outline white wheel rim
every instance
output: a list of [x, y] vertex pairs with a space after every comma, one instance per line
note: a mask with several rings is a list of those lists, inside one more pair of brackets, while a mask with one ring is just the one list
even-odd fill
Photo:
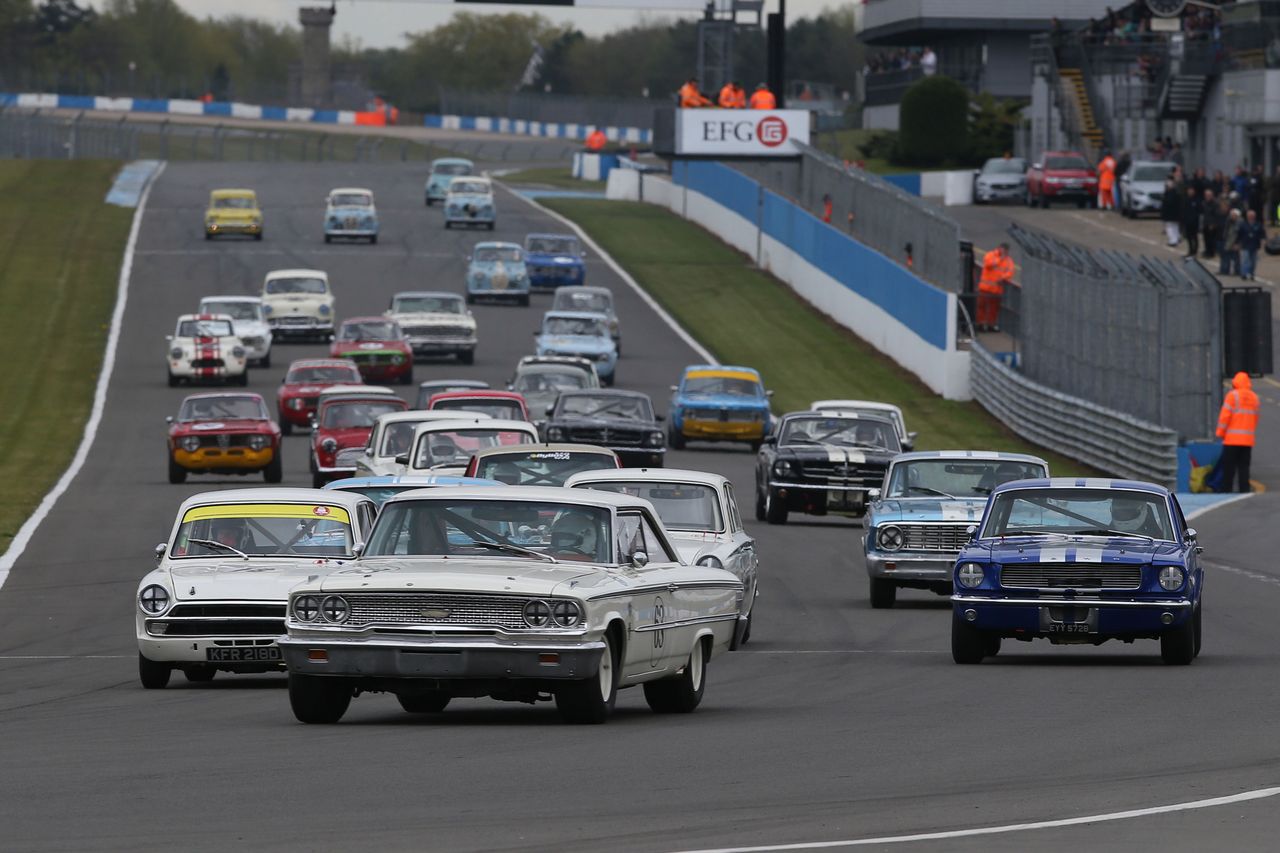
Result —
[[608, 701], [611, 696], [613, 685], [613, 663], [610, 643], [606, 636], [604, 640], [605, 648], [602, 654], [598, 674], [600, 691], [602, 700]]
[[704, 672], [704, 656], [700, 642], [694, 649], [691, 654], [689, 666], [690, 668], [690, 680], [692, 688], [696, 691], [701, 688]]

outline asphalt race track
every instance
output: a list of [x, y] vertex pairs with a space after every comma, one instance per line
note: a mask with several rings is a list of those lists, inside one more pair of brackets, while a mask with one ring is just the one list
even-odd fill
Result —
[[[905, 591], [892, 611], [871, 611], [859, 552], [861, 527], [847, 520], [798, 519], [781, 528], [749, 521], [761, 549], [762, 595], [750, 646], [712, 662], [704, 705], [689, 717], [653, 716], [639, 691], [624, 691], [609, 725], [564, 726], [553, 708], [461, 699], [433, 719], [409, 716], [387, 695], [362, 696], [336, 727], [295, 723], [280, 675], [228, 676], [195, 685], [177, 675], [164, 691], [144, 691], [137, 682], [132, 596], [181, 499], [197, 491], [261, 483], [257, 478], [165, 480], [164, 421], [188, 390], [166, 388], [163, 337], [201, 295], [257, 292], [264, 273], [277, 267], [316, 266], [330, 271], [340, 316], [381, 312], [396, 289], [461, 288], [467, 249], [489, 233], [443, 230], [440, 210], [422, 206], [422, 166], [171, 164], [157, 184], [145, 214], [112, 391], [91, 460], [42, 526], [0, 593], [0, 850], [556, 850], [665, 851], [880, 837], [1069, 818], [1231, 795], [1280, 783], [1280, 747], [1273, 732], [1280, 696], [1275, 616], [1280, 600], [1280, 573], [1264, 548], [1275, 503], [1267, 495], [1195, 521], [1211, 560], [1204, 654], [1190, 668], [1163, 667], [1156, 642], [1082, 649], [1006, 643], [1000, 657], [973, 668], [951, 663], [948, 603], [928, 593]], [[1280, 829], [1280, 800], [1265, 800], [1126, 821], [905, 845], [932, 850], [1273, 849]], [[625, 343], [618, 385], [647, 392], [665, 412], [669, 386], [694, 355], [594, 256], [588, 279], [615, 288]], [[417, 366], [416, 379], [464, 374], [501, 384], [530, 345], [548, 296], [535, 296], [533, 307], [476, 306], [481, 342], [473, 368], [447, 361]], [[205, 242], [199, 220], [209, 189], [227, 185], [255, 186], [266, 212], [265, 241]], [[384, 228], [378, 245], [322, 243], [321, 218], [328, 188], [367, 185], [376, 192]], [[733, 478], [749, 514], [754, 456], [745, 448], [696, 447], [668, 456], [668, 465], [716, 470]], [[505, 191], [499, 199], [499, 240], [559, 226]], [[270, 369], [253, 371], [251, 387], [271, 398], [291, 358], [323, 353], [322, 345], [279, 345]], [[306, 435], [285, 439], [286, 485], [308, 485]]]

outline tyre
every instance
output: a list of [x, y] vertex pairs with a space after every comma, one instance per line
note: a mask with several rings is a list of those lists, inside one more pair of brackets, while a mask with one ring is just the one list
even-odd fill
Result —
[[664, 454], [651, 454], [649, 461], [649, 467], [660, 468], [664, 466]]
[[470, 365], [474, 364], [475, 355], [474, 350], [466, 350], [458, 353], [458, 360], [461, 365]]
[[413, 374], [411, 370], [402, 375], [399, 380], [399, 384], [404, 385], [413, 385]]
[[288, 689], [291, 708], [298, 721], [311, 724], [331, 724], [339, 721], [349, 706], [353, 692], [345, 679], [312, 676], [290, 673], [288, 677]]
[[263, 469], [264, 481], [268, 483], [280, 483], [283, 478], [283, 473], [282, 458], [278, 449], [274, 455], [270, 463]]
[[672, 424], [668, 430], [668, 443], [671, 448], [677, 450], [684, 450], [686, 445], [685, 438], [680, 430]]
[[485, 225], [490, 232], [494, 231], [496, 226], [496, 222], [489, 222]]
[[321, 489], [326, 483], [326, 479], [318, 472], [313, 472], [312, 477], [312, 488]]
[[328, 234], [324, 234], [324, 243], [329, 245], [332, 241], [332, 235]]
[[758, 452], [762, 446], [763, 442], [761, 441], [750, 441], [749, 445], [752, 452]]
[[1039, 205], [1042, 209], [1047, 209], [1049, 206], [1049, 200], [1046, 194], [1041, 193], [1038, 199]]
[[952, 622], [952, 636], [951, 640], [953, 661], [958, 664], [980, 664], [986, 654], [988, 640], [981, 631], [953, 617]]
[[444, 226], [446, 230], [450, 230], [451, 229], [453, 224], [450, 220], [446, 220], [444, 224]]
[[279, 422], [280, 429], [283, 436], [289, 436], [293, 434], [293, 424], [285, 418], [282, 417]]
[[1035, 207], [1035, 201], [1033, 195], [1028, 187], [1024, 199], [1026, 207]]
[[430, 207], [433, 205], [433, 201], [430, 197], [426, 197], [428, 198], [425, 198], [425, 206]]
[[206, 231], [204, 237], [206, 241], [212, 240], [214, 236], [210, 233]]
[[269, 368], [271, 365], [271, 361], [270, 352], [269, 352], [261, 358], [258, 362], [258, 366], [261, 368]]
[[1002, 641], [1001, 637], [993, 634], [985, 637], [986, 645], [985, 650], [985, 657], [994, 657], [998, 655], [1001, 649]]
[[789, 512], [788, 508], [784, 502], [776, 498], [772, 489], [766, 487], [765, 496], [765, 519], [769, 524], [780, 525], [784, 524], [788, 521]]
[[377, 235], [371, 235], [368, 242], [372, 245], [377, 244], [378, 240]]
[[246, 370], [233, 379], [233, 383], [242, 387], [247, 387], [249, 377], [247, 367]]
[[1202, 629], [1201, 623], [1202, 603], [1196, 607], [1193, 615], [1194, 649], [1194, 656], [1198, 657], [1201, 651]]
[[262, 241], [264, 236], [263, 232], [260, 231], [254, 235], [254, 241]]
[[615, 374], [610, 373], [607, 377], [601, 377], [601, 382], [604, 387], [613, 387], [615, 383]]
[[168, 372], [167, 377], [167, 381], [168, 387], [178, 387], [180, 383], [180, 379], [171, 372]]
[[644, 683], [643, 688], [646, 701], [653, 712], [662, 714], [671, 713], [689, 713], [695, 710], [702, 700], [705, 690], [705, 678], [707, 658], [707, 644], [700, 639], [692, 650], [684, 668], [677, 677]]
[[475, 304], [475, 298], [473, 294], [467, 293], [465, 297], [465, 301], [467, 305]]
[[756, 490], [755, 511], [755, 517], [757, 521], [765, 522], [767, 518], [766, 510], [767, 508], [764, 493], [758, 486]]
[[162, 689], [168, 685], [172, 671], [170, 665], [152, 661], [140, 653], [138, 660], [140, 682], [145, 689]]
[[168, 461], [168, 481], [172, 484], [181, 484], [185, 482], [188, 474], [187, 470], [173, 460], [171, 455]]
[[623, 354], [620, 339], [615, 339], [615, 343], [616, 357], [621, 358]]
[[428, 693], [417, 693], [409, 695], [397, 694], [397, 700], [404, 711], [411, 713], [438, 713], [443, 711], [452, 699], [449, 695], [440, 691], [432, 691]]
[[1087, 204], [1087, 200], [1083, 199], [1079, 199], [1076, 203], [1078, 209], [1082, 209], [1086, 208]]
[[595, 677], [572, 682], [560, 687], [555, 694], [557, 708], [564, 722], [579, 724], [600, 724], [607, 720], [615, 704], [617, 689], [617, 653], [614, 649], [613, 635], [607, 631], [602, 639], [605, 645], [601, 658], [599, 670]]
[[896, 598], [897, 585], [891, 581], [883, 578], [870, 578], [869, 589], [871, 605], [874, 609], [888, 609], [894, 606]]
[[1162, 633], [1160, 637], [1161, 658], [1165, 664], [1174, 665], [1188, 665], [1193, 661], [1196, 655], [1196, 648], [1195, 613], [1180, 626]]
[[184, 666], [182, 669], [184, 676], [189, 682], [198, 683], [205, 683], [213, 680], [217, 671], [214, 667], [203, 665]]

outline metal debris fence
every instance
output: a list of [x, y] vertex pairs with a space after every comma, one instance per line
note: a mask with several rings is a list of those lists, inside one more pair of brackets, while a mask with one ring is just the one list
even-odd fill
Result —
[[1014, 225], [1008, 232], [1021, 250], [1020, 339], [1022, 374], [1028, 379], [1060, 392], [1171, 430], [1184, 440], [1212, 437], [1222, 390], [1221, 284], [1194, 259], [1176, 261], [1100, 249], [1092, 250]]

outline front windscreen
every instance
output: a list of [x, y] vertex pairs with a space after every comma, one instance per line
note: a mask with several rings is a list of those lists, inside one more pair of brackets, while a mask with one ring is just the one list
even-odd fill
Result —
[[995, 174], [1006, 175], [1010, 174], [1021, 175], [1026, 171], [1026, 166], [1025, 161], [1019, 158], [995, 158], [987, 160], [982, 169], [982, 174]]
[[369, 557], [390, 556], [438, 556], [542, 560], [544, 554], [559, 560], [614, 563], [610, 511], [600, 507], [521, 500], [408, 500], [389, 503], [384, 509], [364, 554]]
[[1083, 158], [1075, 157], [1048, 157], [1044, 166], [1049, 170], [1075, 170], [1082, 171], [1087, 170], [1091, 167]]
[[557, 336], [583, 336], [600, 337], [607, 334], [604, 324], [599, 320], [593, 318], [549, 317], [544, 321], [543, 334]]
[[554, 308], [558, 310], [576, 311], [607, 314], [611, 307], [611, 300], [608, 294], [596, 292], [585, 292], [570, 288], [562, 288], [557, 291], [554, 301]]
[[365, 207], [373, 205], [373, 199], [371, 195], [363, 193], [335, 193], [330, 196], [329, 202], [332, 206], [339, 207]]
[[892, 498], [935, 497], [972, 499], [986, 497], [996, 486], [1016, 480], [1043, 478], [1047, 473], [1043, 465], [1027, 462], [968, 459], [919, 459], [896, 464], [893, 468], [885, 496]]
[[571, 237], [530, 237], [526, 242], [526, 248], [530, 253], [572, 255], [576, 256], [579, 252], [577, 239]]
[[648, 500], [655, 508], [664, 526], [671, 530], [702, 532], [721, 532], [724, 528], [717, 493], [711, 486], [675, 482], [623, 481], [609, 481], [585, 484], [586, 488], [623, 494]]
[[573, 475], [584, 471], [616, 469], [619, 465], [611, 454], [548, 450], [544, 451], [525, 451], [517, 453], [487, 455], [480, 459], [474, 476], [498, 481], [509, 485], [562, 486], [567, 479]]
[[476, 262], [520, 262], [523, 258], [522, 250], [517, 247], [483, 247], [475, 250], [473, 257]]
[[905, 430], [899, 411], [852, 405], [841, 405], [829, 407], [824, 406], [819, 409], [825, 412], [846, 412], [852, 414], [860, 414], [875, 417], [888, 418], [893, 421], [900, 434]]
[[728, 395], [755, 398], [759, 398], [763, 396], [760, 386], [756, 381], [743, 377], [708, 375], [691, 375], [686, 377], [683, 387], [683, 393], [690, 395]]
[[177, 336], [186, 338], [209, 337], [228, 337], [234, 333], [230, 322], [223, 320], [192, 320], [180, 322], [177, 332]]
[[419, 486], [376, 485], [353, 487], [342, 487], [339, 491], [359, 494], [374, 501], [379, 507], [390, 498], [402, 492], [415, 488], [423, 488]]
[[329, 429], [371, 428], [378, 416], [404, 410], [404, 406], [390, 402], [374, 401], [335, 401], [325, 405], [321, 420], [321, 427]]
[[229, 315], [234, 320], [250, 321], [262, 319], [262, 308], [260, 303], [240, 301], [217, 301], [207, 300], [201, 303], [200, 313]]
[[536, 441], [536, 436], [521, 430], [474, 427], [470, 428], [433, 431], [419, 437], [413, 463], [414, 469], [426, 469], [449, 466], [465, 466], [476, 451], [491, 447], [524, 444]]
[[653, 422], [652, 408], [646, 398], [636, 396], [573, 394], [560, 397], [556, 410], [556, 415], [561, 417], [604, 418], [622, 419], [639, 422]]
[[275, 278], [266, 282], [266, 293], [271, 294], [325, 294], [327, 290], [325, 281], [317, 278]]
[[453, 180], [449, 187], [449, 192], [456, 194], [490, 194], [490, 188], [488, 184], [482, 182]]
[[354, 366], [332, 366], [299, 367], [291, 369], [287, 374], [286, 383], [293, 384], [316, 383], [344, 383], [348, 382], [356, 384], [362, 383], [358, 368]]
[[442, 295], [422, 294], [424, 295], [400, 296], [395, 298], [391, 307], [392, 313], [430, 313], [465, 314], [464, 301], [459, 297], [451, 295]]
[[432, 406], [432, 410], [460, 410], [469, 413], [476, 413], [483, 414], [495, 419], [514, 420], [525, 420], [525, 415], [518, 402], [513, 400], [493, 399], [478, 399], [459, 398], [453, 399], [439, 400]]
[[895, 428], [888, 422], [846, 418], [800, 417], [787, 419], [782, 429], [778, 444], [787, 446], [828, 445], [853, 449], [884, 449], [896, 451], [900, 448]]
[[178, 417], [179, 421], [199, 421], [249, 419], [268, 419], [264, 404], [260, 398], [247, 396], [188, 397], [182, 404]]
[[1149, 537], [1172, 541], [1172, 527], [1166, 499], [1162, 495], [1132, 490], [1046, 488], [1018, 489], [997, 494], [993, 499], [981, 535], [985, 538], [1025, 535], [1064, 534]]
[[341, 557], [350, 555], [353, 541], [350, 518], [345, 508], [323, 504], [296, 504], [263, 503], [259, 504], [234, 504], [194, 507], [186, 512], [169, 552], [170, 557], [236, 557], [243, 555], [258, 557]]
[[1147, 182], [1151, 183], [1162, 182], [1169, 176], [1175, 164], [1171, 163], [1167, 165], [1139, 166], [1134, 168], [1131, 174], [1131, 180], [1135, 182]]
[[553, 369], [527, 372], [517, 377], [512, 385], [512, 390], [527, 396], [579, 389], [588, 387], [586, 374], [582, 370], [570, 369]]
[[371, 321], [367, 322], [350, 322], [342, 324], [338, 339], [346, 341], [388, 341], [397, 340], [401, 338], [398, 326], [388, 322]]
[[242, 210], [251, 210], [256, 208], [256, 199], [252, 197], [241, 197], [224, 197], [214, 198], [212, 205], [215, 209]]
[[453, 176], [465, 176], [472, 174], [472, 166], [462, 163], [438, 163], [433, 166], [432, 175]]

